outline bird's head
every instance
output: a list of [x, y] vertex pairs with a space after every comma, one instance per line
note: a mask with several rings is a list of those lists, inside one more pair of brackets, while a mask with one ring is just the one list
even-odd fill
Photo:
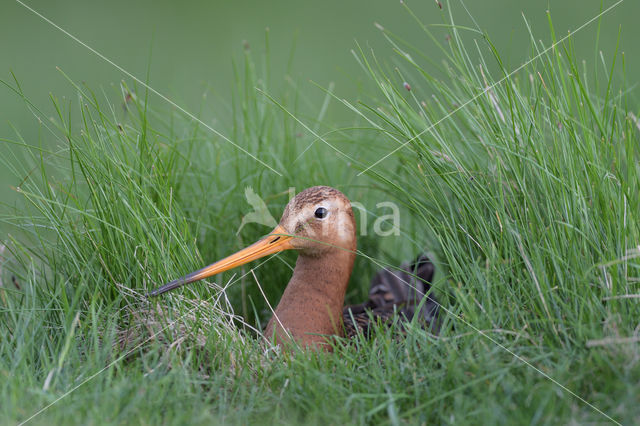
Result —
[[186, 284], [206, 278], [271, 254], [285, 250], [294, 249], [304, 256], [318, 257], [335, 250], [354, 252], [356, 247], [356, 224], [350, 201], [338, 190], [325, 186], [316, 186], [305, 190], [296, 195], [287, 205], [278, 226], [264, 238], [230, 256], [192, 273], [170, 282], [148, 294], [152, 297]]

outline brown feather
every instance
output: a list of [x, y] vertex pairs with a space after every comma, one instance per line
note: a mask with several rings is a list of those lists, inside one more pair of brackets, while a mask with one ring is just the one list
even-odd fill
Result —
[[[402, 330], [403, 324], [416, 318], [422, 327], [436, 333], [439, 327], [438, 320], [439, 305], [435, 298], [430, 292], [430, 285], [434, 272], [434, 266], [426, 255], [420, 255], [414, 262], [401, 265], [400, 270], [393, 270], [386, 268], [378, 272], [372, 280], [368, 300], [361, 304], [346, 306], [343, 310], [343, 319], [346, 337], [352, 337], [359, 333], [369, 336], [373, 324], [377, 322], [384, 324], [391, 325], [396, 317]], [[421, 307], [420, 303], [426, 297]]]

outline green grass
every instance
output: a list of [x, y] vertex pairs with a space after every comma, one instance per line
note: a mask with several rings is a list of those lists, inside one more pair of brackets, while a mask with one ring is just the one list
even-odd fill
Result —
[[[22, 140], [19, 135], [4, 141], [24, 147], [25, 158], [4, 159], [4, 165], [25, 179], [18, 189], [25, 203], [0, 217], [12, 229], [3, 254], [0, 296], [0, 422], [20, 422], [55, 401], [34, 423], [186, 423], [433, 423], [528, 423], [609, 422], [631, 423], [640, 416], [640, 347], [636, 336], [640, 311], [637, 297], [640, 278], [640, 190], [640, 132], [637, 103], [624, 70], [624, 57], [612, 45], [601, 61], [588, 66], [575, 59], [570, 39], [549, 50], [532, 36], [530, 54], [541, 56], [511, 77], [489, 41], [473, 45], [470, 30], [449, 25], [430, 37], [451, 36], [441, 63], [422, 56], [419, 50], [383, 29], [398, 54], [390, 63], [362, 50], [356, 55], [372, 83], [362, 103], [351, 103], [328, 91], [327, 102], [342, 103], [350, 114], [347, 124], [327, 122], [321, 105], [311, 105], [292, 83], [275, 89], [265, 66], [256, 65], [249, 51], [236, 65], [234, 101], [214, 126], [283, 175], [279, 177], [198, 124], [148, 97], [143, 87], [125, 86], [107, 94], [77, 85], [78, 100], [51, 99], [59, 114], [50, 120], [25, 98], [25, 104], [41, 119], [42, 141]], [[264, 197], [276, 216], [288, 201], [288, 187], [304, 188], [316, 184], [334, 185], [376, 214], [375, 202], [391, 199], [403, 205], [401, 238], [363, 237], [348, 300], [365, 297], [370, 274], [382, 264], [398, 263], [426, 247], [437, 259], [436, 293], [444, 308], [444, 323], [439, 338], [412, 327], [401, 340], [382, 329], [374, 340], [336, 346], [334, 354], [274, 353], [243, 322], [256, 327], [268, 318], [268, 309], [247, 267], [150, 302], [142, 296], [147, 290], [240, 248], [269, 230], [253, 225], [235, 233], [248, 207], [242, 195], [249, 184]], [[270, 302], [276, 304], [295, 256], [287, 253], [258, 266], [255, 273]], [[358, 179], [357, 173], [409, 139], [411, 143]], [[23, 97], [18, 82], [9, 83], [17, 97]], [[597, 408], [601, 413], [552, 381], [549, 377]], [[21, 289], [12, 288], [11, 275], [16, 276]], [[296, 160], [311, 141], [312, 148]]]

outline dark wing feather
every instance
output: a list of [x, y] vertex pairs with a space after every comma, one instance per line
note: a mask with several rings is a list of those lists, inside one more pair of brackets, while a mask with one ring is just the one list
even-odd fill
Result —
[[[418, 320], [424, 327], [437, 334], [438, 329], [438, 303], [430, 291], [431, 287], [430, 283], [434, 275], [435, 267], [426, 255], [422, 254], [411, 263], [402, 264], [400, 270], [391, 270], [386, 268], [378, 272], [372, 280], [368, 300], [362, 304], [347, 306], [343, 309], [343, 318], [346, 336], [351, 337], [360, 332], [368, 336], [373, 322], [390, 323], [397, 314], [400, 323], [410, 321], [418, 314]], [[426, 297], [424, 303], [420, 306], [422, 300]]]

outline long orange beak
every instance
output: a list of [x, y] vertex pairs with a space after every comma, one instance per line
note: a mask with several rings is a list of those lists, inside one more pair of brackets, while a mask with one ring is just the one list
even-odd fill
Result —
[[183, 277], [176, 279], [149, 293], [148, 296], [156, 296], [181, 286], [187, 284], [209, 277], [271, 254], [294, 248], [290, 241], [294, 237], [289, 234], [282, 226], [278, 225], [269, 235], [253, 244], [221, 260]]

